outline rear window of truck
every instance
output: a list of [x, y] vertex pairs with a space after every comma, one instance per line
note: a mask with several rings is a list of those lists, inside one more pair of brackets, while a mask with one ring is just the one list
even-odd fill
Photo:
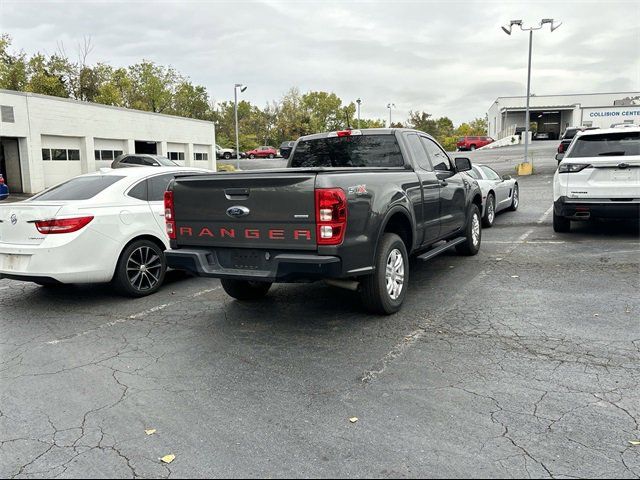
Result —
[[342, 137], [331, 137], [299, 141], [291, 161], [291, 167], [401, 167], [405, 164], [395, 135], [354, 135]]

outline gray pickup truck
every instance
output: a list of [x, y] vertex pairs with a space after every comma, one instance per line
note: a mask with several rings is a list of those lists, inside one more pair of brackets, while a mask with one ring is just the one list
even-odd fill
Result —
[[202, 276], [220, 278], [225, 292], [239, 300], [252, 300], [264, 296], [274, 282], [304, 282], [324, 280], [331, 284], [359, 291], [365, 307], [375, 313], [390, 314], [399, 310], [405, 298], [409, 279], [409, 254], [426, 260], [454, 246], [461, 255], [476, 255], [481, 243], [481, 194], [477, 183], [463, 172], [472, 168], [468, 158], [457, 158], [453, 162], [435, 140], [423, 132], [406, 129], [368, 129], [332, 132], [301, 137], [294, 146], [286, 169], [196, 175], [177, 177], [165, 193], [166, 221], [171, 247], [166, 253], [168, 266]]

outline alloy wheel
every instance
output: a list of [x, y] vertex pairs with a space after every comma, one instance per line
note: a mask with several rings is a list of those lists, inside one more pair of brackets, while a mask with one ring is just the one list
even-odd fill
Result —
[[142, 292], [152, 289], [159, 283], [162, 270], [162, 258], [152, 248], [145, 246], [141, 246], [133, 251], [128, 258], [126, 267], [127, 277], [131, 286], [135, 289]]
[[404, 283], [405, 269], [403, 256], [399, 249], [393, 249], [389, 254], [386, 264], [386, 271], [385, 276], [387, 292], [391, 299], [396, 300], [401, 295]]
[[474, 213], [472, 221], [472, 241], [474, 246], [478, 246], [479, 245], [480, 237], [480, 222], [477, 214]]

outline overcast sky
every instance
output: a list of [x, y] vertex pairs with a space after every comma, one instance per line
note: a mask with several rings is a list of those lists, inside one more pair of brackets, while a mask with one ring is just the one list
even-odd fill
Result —
[[54, 53], [61, 42], [70, 56], [74, 56], [84, 36], [91, 36], [94, 49], [89, 60], [122, 67], [146, 59], [174, 67], [197, 83], [206, 86], [213, 99], [220, 101], [233, 98], [233, 84], [237, 82], [250, 86], [242, 97], [260, 106], [279, 97], [293, 85], [301, 89], [333, 91], [346, 101], [362, 98], [362, 117], [387, 118], [386, 103], [395, 102], [394, 120], [405, 120], [409, 110], [425, 110], [437, 116], [449, 116], [457, 124], [483, 115], [498, 96], [526, 94], [527, 34], [518, 30], [508, 37], [499, 28], [511, 19], [523, 19], [527, 25], [551, 16], [564, 24], [551, 34], [548, 27], [534, 34], [532, 92], [538, 94], [640, 91], [640, 0], [616, 1], [414, 1], [275, 1], [66, 1], [0, 0], [0, 31], [11, 34], [14, 47], [30, 53]]

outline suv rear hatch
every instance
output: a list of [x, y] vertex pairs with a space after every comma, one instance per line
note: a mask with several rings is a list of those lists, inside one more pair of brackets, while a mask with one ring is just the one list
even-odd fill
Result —
[[595, 135], [581, 135], [576, 138], [568, 154], [567, 160], [571, 163], [587, 165], [584, 169], [574, 173], [567, 173], [568, 197], [581, 198], [608, 199], [614, 201], [627, 201], [640, 198], [640, 132], [628, 132], [623, 131], [613, 133], [609, 132]]
[[176, 243], [180, 246], [191, 246], [316, 250], [315, 217], [315, 187], [316, 171], [264, 170], [258, 173], [216, 174], [177, 178], [173, 185], [176, 225]]

